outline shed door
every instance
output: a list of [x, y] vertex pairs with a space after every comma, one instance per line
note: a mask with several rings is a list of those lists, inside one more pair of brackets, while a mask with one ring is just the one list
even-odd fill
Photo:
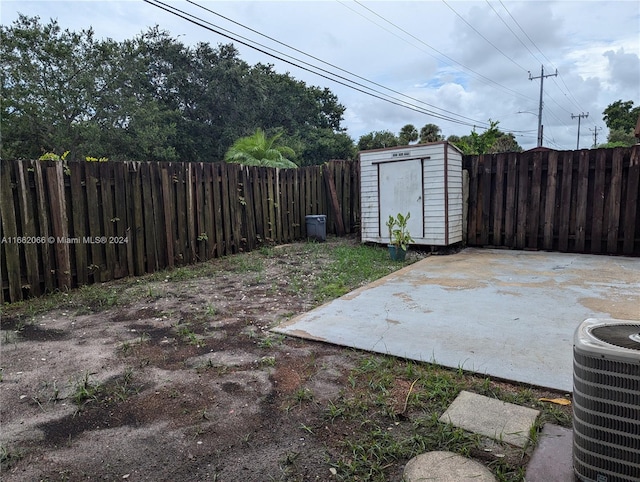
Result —
[[423, 179], [422, 162], [419, 158], [412, 160], [387, 162], [378, 164], [379, 174], [379, 190], [380, 236], [387, 240], [388, 234], [386, 223], [390, 215], [395, 217], [399, 213], [406, 215], [409, 211], [411, 215], [408, 225], [409, 232], [413, 238], [423, 238]]

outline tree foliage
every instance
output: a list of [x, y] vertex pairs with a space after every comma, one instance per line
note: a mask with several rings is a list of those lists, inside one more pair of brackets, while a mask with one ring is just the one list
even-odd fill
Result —
[[213, 47], [207, 43], [187, 47], [156, 26], [127, 41], [96, 40], [91, 29], [80, 32], [63, 31], [55, 20], [43, 25], [38, 18], [21, 15], [12, 25], [0, 27], [0, 59], [2, 63], [2, 158], [36, 158], [45, 152], [63, 152], [70, 149], [70, 159], [89, 155], [113, 159], [148, 160], [219, 161], [235, 141], [255, 132], [260, 126], [268, 131], [282, 130], [283, 139], [296, 139], [299, 146], [297, 164], [323, 163], [332, 158], [350, 158], [353, 154], [353, 142], [340, 127], [345, 109], [328, 89], [310, 86], [286, 74], [276, 73], [271, 65], [258, 64], [251, 66], [240, 59], [234, 46], [230, 44]]
[[625, 147], [634, 145], [636, 141], [634, 134], [634, 130], [640, 114], [640, 106], [633, 108], [634, 102], [630, 100], [625, 102], [618, 100], [609, 105], [603, 112], [603, 119], [609, 129], [609, 133], [607, 139], [608, 142], [600, 147]]
[[438, 142], [444, 139], [442, 135], [441, 136], [441, 131], [440, 127], [434, 124], [429, 123], [422, 127], [420, 131], [420, 137], [419, 142], [422, 143]]
[[383, 131], [377, 131], [366, 134], [360, 137], [357, 146], [357, 150], [367, 150], [394, 147], [400, 145], [399, 139], [391, 131], [385, 130]]
[[418, 141], [419, 137], [418, 131], [415, 126], [411, 124], [407, 124], [401, 128], [400, 132], [398, 137], [399, 145], [408, 145], [412, 143]]
[[603, 112], [603, 119], [610, 130], [617, 130], [628, 131], [634, 129], [640, 114], [640, 106], [633, 108], [634, 102], [630, 100], [623, 102], [622, 99], [614, 102], [605, 108]]
[[290, 146], [276, 144], [283, 133], [279, 133], [271, 137], [267, 137], [262, 129], [257, 129], [253, 135], [245, 137], [239, 139], [230, 147], [225, 156], [225, 161], [231, 163], [235, 163], [252, 166], [283, 168], [295, 168], [299, 167], [285, 156], [291, 157], [296, 154]]
[[521, 152], [522, 149], [517, 142], [514, 135], [510, 133], [504, 133], [497, 128], [499, 121], [493, 121], [489, 120], [490, 127], [481, 134], [478, 134], [474, 129], [469, 135], [460, 137], [454, 136], [449, 136], [448, 141], [457, 146], [464, 154], [471, 155], [491, 154], [505, 152]]

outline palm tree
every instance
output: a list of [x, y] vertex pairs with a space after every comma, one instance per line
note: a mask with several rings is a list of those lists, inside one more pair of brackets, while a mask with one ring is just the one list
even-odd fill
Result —
[[419, 136], [418, 132], [415, 126], [411, 124], [407, 124], [400, 129], [399, 136], [399, 141], [400, 145], [408, 145], [412, 142], [418, 141]]
[[235, 141], [225, 155], [225, 162], [254, 166], [281, 168], [297, 168], [297, 165], [284, 156], [294, 156], [295, 152], [289, 146], [276, 146], [275, 143], [281, 137], [282, 133], [279, 133], [272, 137], [268, 138], [262, 129], [258, 128], [253, 135], [241, 138]]
[[420, 143], [426, 143], [435, 142], [443, 140], [440, 127], [434, 124], [427, 124], [421, 128], [420, 133]]

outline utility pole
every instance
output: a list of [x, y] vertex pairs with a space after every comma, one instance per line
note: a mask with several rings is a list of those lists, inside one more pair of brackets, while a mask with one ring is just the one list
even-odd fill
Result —
[[574, 119], [574, 118], [578, 118], [578, 128], [577, 141], [577, 145], [576, 150], [579, 150], [580, 132], [580, 124], [581, 118], [588, 118], [589, 114], [590, 113], [584, 113], [576, 115], [571, 114], [571, 118]]
[[553, 74], [544, 74], [544, 67], [542, 64], [541, 68], [541, 72], [540, 76], [533, 77], [529, 70], [529, 80], [540, 79], [540, 97], [539, 101], [538, 124], [538, 147], [542, 147], [543, 137], [542, 115], [543, 103], [543, 82], [545, 77], [557, 76], [557, 71]]
[[594, 126], [594, 129], [588, 129], [593, 132], [594, 141], [593, 145], [593, 149], [597, 147], [597, 141], [598, 131], [603, 129], [601, 128], [603, 127]]

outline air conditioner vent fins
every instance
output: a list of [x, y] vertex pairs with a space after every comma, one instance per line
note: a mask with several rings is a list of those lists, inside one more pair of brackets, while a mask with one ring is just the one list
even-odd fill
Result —
[[584, 321], [576, 331], [574, 339], [573, 448], [574, 470], [577, 477], [585, 482], [640, 482], [640, 323], [631, 321], [590, 319]]

